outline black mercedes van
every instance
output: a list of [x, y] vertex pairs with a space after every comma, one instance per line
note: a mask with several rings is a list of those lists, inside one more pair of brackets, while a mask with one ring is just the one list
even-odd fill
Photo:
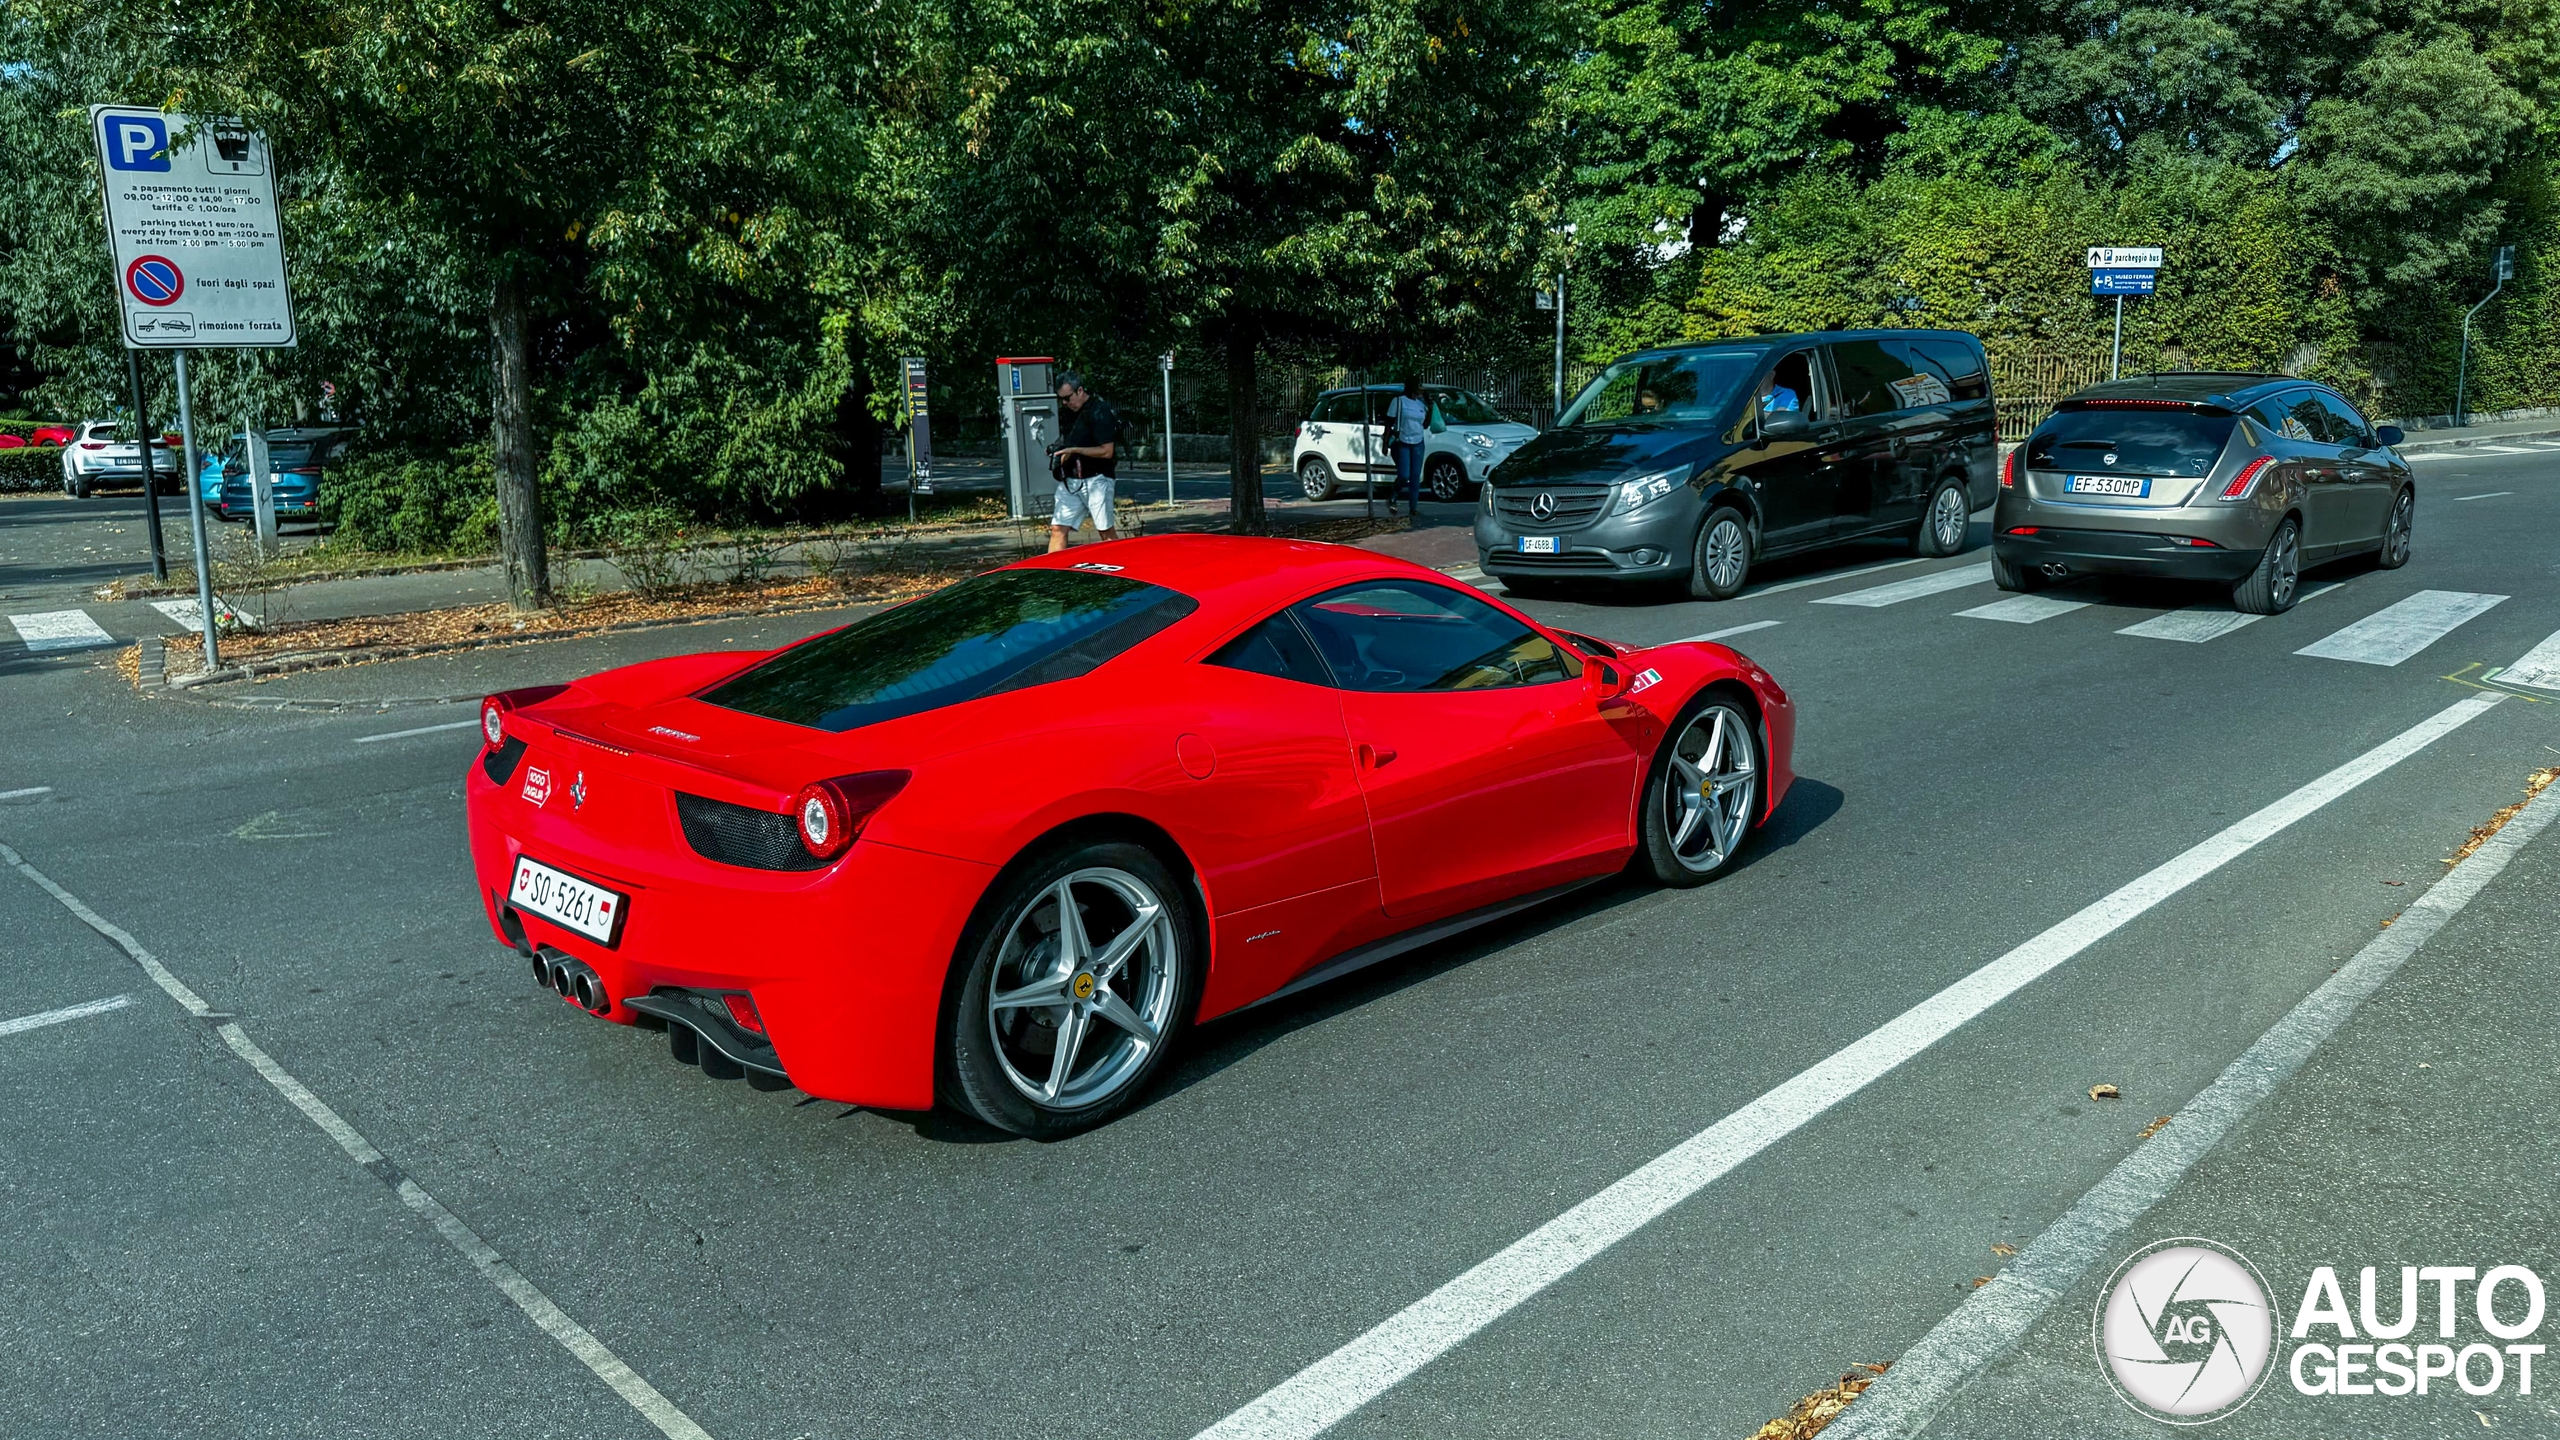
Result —
[[1954, 554], [1964, 546], [1970, 515], [1996, 498], [1996, 417], [1984, 352], [1976, 337], [1956, 331], [1902, 329], [1751, 337], [1641, 351], [1614, 362], [1579, 393], [1554, 427], [1519, 448], [1490, 473], [1474, 527], [1484, 570], [1516, 594], [1537, 595], [1575, 583], [1685, 583], [1693, 596], [1719, 600], [1739, 594], [1760, 559], [1873, 536], [1910, 536], [1923, 555]]

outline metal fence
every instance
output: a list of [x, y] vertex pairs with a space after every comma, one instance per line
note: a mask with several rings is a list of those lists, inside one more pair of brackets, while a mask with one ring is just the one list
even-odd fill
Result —
[[2059, 398], [2108, 377], [2109, 357], [2105, 352], [2063, 352], [2032, 350], [1998, 350], [1989, 353], [1993, 392], [1997, 408], [1999, 439], [2008, 442], [2022, 442], [2053, 409]]

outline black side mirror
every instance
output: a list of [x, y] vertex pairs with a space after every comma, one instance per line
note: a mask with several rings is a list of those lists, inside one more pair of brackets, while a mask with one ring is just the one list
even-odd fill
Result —
[[2386, 448], [2400, 445], [2405, 440], [2405, 433], [2399, 426], [2383, 425], [2376, 428], [2375, 437], [2379, 445]]
[[1771, 439], [1786, 438], [1802, 433], [1808, 426], [1803, 414], [1799, 409], [1764, 413], [1758, 418], [1762, 437]]

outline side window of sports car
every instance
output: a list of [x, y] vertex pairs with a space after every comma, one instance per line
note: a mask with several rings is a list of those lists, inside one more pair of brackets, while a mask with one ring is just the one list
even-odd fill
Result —
[[1333, 680], [1294, 619], [1286, 613], [1274, 615], [1211, 654], [1208, 664], [1321, 686], [1330, 686]]
[[1383, 581], [1346, 587], [1300, 604], [1294, 611], [1334, 676], [1345, 689], [1394, 692], [1483, 689], [1553, 683], [1579, 677], [1580, 662], [1545, 637], [1482, 600], [1419, 581]]

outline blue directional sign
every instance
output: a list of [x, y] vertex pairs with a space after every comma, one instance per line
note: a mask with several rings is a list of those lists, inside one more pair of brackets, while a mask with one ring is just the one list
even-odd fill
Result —
[[2091, 271], [2091, 293], [2098, 296], [2119, 295], [2148, 295], [2155, 292], [2156, 269], [2095, 269]]

